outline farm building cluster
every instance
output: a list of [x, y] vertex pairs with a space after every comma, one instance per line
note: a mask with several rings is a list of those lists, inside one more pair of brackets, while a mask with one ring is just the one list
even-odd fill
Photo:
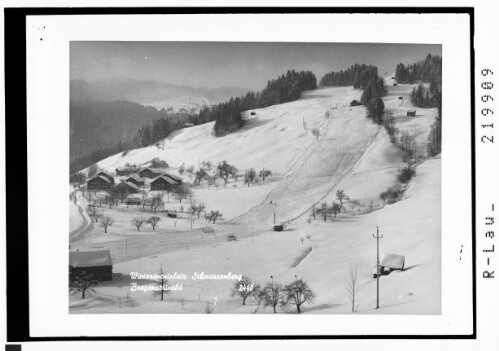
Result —
[[148, 167], [143, 169], [127, 168], [116, 168], [115, 172], [118, 179], [116, 182], [114, 176], [104, 172], [100, 172], [87, 181], [87, 190], [96, 192], [99, 191], [109, 191], [114, 188], [121, 189], [132, 194], [137, 193], [146, 188], [159, 191], [171, 191], [177, 186], [182, 185], [182, 178], [178, 176], [168, 173], [161, 169]]

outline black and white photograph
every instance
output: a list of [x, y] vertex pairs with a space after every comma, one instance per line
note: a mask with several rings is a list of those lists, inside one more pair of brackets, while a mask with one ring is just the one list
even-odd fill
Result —
[[69, 187], [69, 213], [69, 246], [68, 313], [75, 314], [332, 314], [440, 315], [442, 311], [441, 170], [442, 130], [442, 70], [446, 61], [440, 44], [420, 43], [231, 42], [213, 41], [74, 41], [69, 42]]

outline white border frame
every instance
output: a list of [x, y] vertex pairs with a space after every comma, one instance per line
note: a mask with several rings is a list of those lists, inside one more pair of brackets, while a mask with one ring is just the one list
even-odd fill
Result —
[[[392, 335], [472, 334], [472, 289], [471, 251], [463, 252], [462, 261], [457, 260], [456, 249], [464, 245], [471, 248], [471, 192], [454, 190], [471, 188], [470, 87], [469, 16], [464, 14], [307, 14], [259, 15], [203, 15], [81, 16], [29, 17], [27, 23], [28, 131], [28, 173], [30, 285], [30, 336], [78, 336], [223, 335]], [[184, 41], [240, 41], [431, 43], [443, 44], [443, 89], [444, 115], [449, 117], [444, 122], [442, 168], [442, 314], [437, 316], [373, 315], [307, 315], [301, 316], [225, 315], [69, 315], [67, 302], [67, 222], [57, 220], [51, 215], [58, 212], [58, 218], [69, 218], [66, 202], [56, 199], [67, 199], [67, 177], [69, 165], [69, 40]], [[258, 30], [252, 27], [250, 23], [258, 23]]]

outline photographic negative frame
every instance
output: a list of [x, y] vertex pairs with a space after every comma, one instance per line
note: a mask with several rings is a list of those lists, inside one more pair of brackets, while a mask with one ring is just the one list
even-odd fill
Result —
[[[302, 8], [298, 9], [266, 8], [237, 9], [231, 8], [199, 8], [198, 12], [208, 15], [217, 15], [230, 14], [236, 12], [240, 14], [264, 14], [275, 15], [284, 13], [290, 15], [306, 14], [304, 15], [323, 14], [343, 15], [354, 13], [372, 16], [380, 16], [392, 14], [425, 16], [425, 14], [462, 14], [468, 21], [466, 28], [471, 41], [461, 48], [468, 53], [470, 58], [466, 60], [470, 74], [468, 78], [470, 83], [469, 90], [465, 95], [471, 114], [471, 119], [465, 123], [469, 129], [462, 134], [470, 137], [469, 144], [469, 159], [466, 164], [466, 171], [470, 170], [469, 177], [469, 195], [470, 202], [466, 214], [466, 223], [471, 224], [471, 228], [463, 236], [467, 238], [466, 244], [471, 248], [468, 257], [469, 287], [471, 291], [467, 294], [469, 307], [466, 314], [465, 333], [408, 333], [364, 332], [359, 335], [355, 333], [321, 333], [315, 334], [308, 331], [302, 334], [296, 332], [288, 334], [283, 333], [271, 334], [256, 332], [245, 335], [240, 332], [221, 334], [211, 332], [201, 335], [193, 335], [178, 332], [168, 333], [169, 336], [159, 335], [143, 335], [135, 334], [130, 330], [125, 330], [119, 335], [96, 335], [89, 332], [84, 340], [205, 340], [218, 339], [235, 340], [256, 338], [269, 339], [342, 339], [356, 338], [383, 339], [389, 338], [402, 339], [476, 339], [476, 302], [475, 221], [475, 198], [474, 185], [475, 181], [474, 130], [475, 121], [474, 116], [474, 70], [473, 43], [474, 13], [473, 8], [405, 8], [402, 14], [399, 9], [389, 8], [378, 8], [374, 9], [362, 8]], [[28, 236], [24, 237], [17, 235], [12, 239], [11, 233], [14, 217], [8, 213], [13, 207], [9, 205], [8, 209], [7, 222], [9, 229], [7, 247], [9, 268], [8, 273], [9, 305], [13, 306], [10, 302], [15, 293], [16, 300], [24, 298], [27, 302], [29, 293], [17, 291], [14, 287], [20, 283], [19, 279], [31, 278], [28, 272]], [[7, 10], [6, 25], [10, 15], [9, 10], [14, 21], [16, 15], [21, 18], [34, 13], [38, 15], [73, 15], [97, 14], [106, 15], [142, 15], [169, 14], [177, 16], [188, 13], [193, 9], [183, 8], [137, 9], [130, 12], [131, 8], [123, 9], [103, 9], [27, 9]], [[11, 312], [7, 316], [18, 316], [9, 318], [9, 340], [16, 341], [59, 341], [82, 340], [81, 336], [70, 335], [58, 336], [42, 336], [46, 333], [31, 333], [27, 327], [29, 322], [34, 323], [30, 319], [28, 309], [24, 310], [16, 307], [14, 312], [10, 306]], [[7, 137], [7, 184], [16, 184], [16, 192], [12, 192], [15, 186], [7, 188], [7, 200], [9, 204], [15, 204], [17, 208], [26, 208], [26, 213], [30, 213], [27, 208], [27, 203], [22, 200], [30, 197], [27, 191], [24, 197], [18, 190], [25, 188], [17, 184], [28, 184], [28, 180], [18, 176], [28, 172], [19, 171], [18, 157], [14, 158], [14, 153], [8, 149], [10, 144], [17, 147], [18, 141], [14, 142], [9, 140], [9, 133]], [[16, 90], [7, 90], [7, 94], [6, 105], [7, 116], [24, 94], [16, 94]], [[17, 119], [10, 121], [7, 117], [7, 131], [23, 127], [22, 119]], [[15, 56], [6, 56], [6, 67], [12, 65], [18, 65], [20, 60]], [[6, 82], [10, 88], [13, 77], [9, 73], [17, 70], [6, 69]], [[224, 316], [229, 323], [233, 323], [241, 316]], [[6, 38], [10, 38], [9, 31], [19, 28], [11, 24], [6, 30]], [[29, 99], [33, 97], [28, 88], [28, 125], [30, 120]], [[390, 315], [381, 317], [384, 322], [387, 318], [407, 318], [403, 316], [396, 317]], [[12, 41], [6, 40], [6, 52], [11, 48]], [[46, 34], [42, 41], [49, 42], [51, 34]], [[9, 166], [16, 164], [16, 171], [12, 174]], [[37, 309], [36, 304], [31, 303], [31, 314]], [[20, 84], [17, 92], [27, 89]], [[29, 289], [31, 299], [33, 299], [33, 289]], [[445, 54], [444, 59], [443, 70], [446, 71]], [[26, 252], [26, 256], [16, 254], [19, 252]], [[28, 159], [28, 168], [33, 164]], [[21, 153], [29, 155], [29, 150], [23, 153], [21, 149]], [[26, 223], [26, 233], [28, 233], [28, 223]], [[371, 316], [363, 316], [369, 321]], [[442, 81], [445, 86], [445, 73]], [[19, 314], [27, 318], [18, 318]], [[14, 45], [18, 51], [20, 46]], [[445, 226], [444, 218], [441, 225]], [[26, 33], [29, 38], [29, 28]], [[30, 56], [28, 47], [28, 62]], [[443, 165], [442, 170], [445, 174], [445, 169]], [[28, 84], [30, 79], [28, 70]], [[32, 324], [32, 331], [36, 330]], [[71, 21], [76, 20], [70, 16]], [[444, 255], [441, 260], [446, 260]], [[328, 317], [334, 318], [335, 314]], [[34, 263], [30, 262], [31, 268]]]

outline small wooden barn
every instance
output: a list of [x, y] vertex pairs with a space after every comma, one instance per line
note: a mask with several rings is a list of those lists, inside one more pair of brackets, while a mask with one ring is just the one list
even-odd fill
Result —
[[87, 190], [92, 191], [109, 191], [114, 185], [114, 178], [111, 176], [103, 172], [100, 172], [92, 178], [87, 181]]
[[148, 167], [143, 169], [138, 173], [139, 177], [143, 178], [147, 178], [151, 179], [155, 178], [159, 176], [163, 173], [163, 170]]
[[408, 110], [407, 112], [407, 116], [410, 117], [415, 117], [416, 115], [416, 110]]
[[129, 183], [135, 184], [138, 187], [143, 186], [145, 183], [144, 179], [138, 176], [138, 175], [134, 175], [125, 179], [126, 182]]
[[351, 108], [353, 106], [358, 106], [362, 105], [362, 103], [356, 100], [352, 100], [350, 104]]
[[115, 172], [117, 176], [126, 176], [135, 173], [139, 171], [140, 170], [134, 167], [119, 167], [115, 169]]
[[[383, 253], [380, 260], [380, 275], [386, 275], [390, 273], [395, 270], [404, 270], [405, 262], [405, 257], [400, 255], [393, 254], [387, 253]], [[377, 278], [377, 267], [374, 267], [373, 274], [373, 278]]]
[[400, 255], [393, 254], [387, 253], [383, 253], [381, 257], [380, 264], [380, 266], [389, 268], [393, 270], [402, 270], [404, 269], [405, 261], [405, 257]]
[[150, 186], [152, 191], [156, 190], [157, 191], [172, 191], [175, 186], [179, 184], [174, 180], [164, 175], [160, 176], [151, 182]]
[[84, 272], [93, 275], [96, 280], [108, 281], [112, 279], [112, 260], [109, 250], [102, 250], [98, 251], [70, 251], [69, 256], [69, 271], [72, 278], [80, 275]]

